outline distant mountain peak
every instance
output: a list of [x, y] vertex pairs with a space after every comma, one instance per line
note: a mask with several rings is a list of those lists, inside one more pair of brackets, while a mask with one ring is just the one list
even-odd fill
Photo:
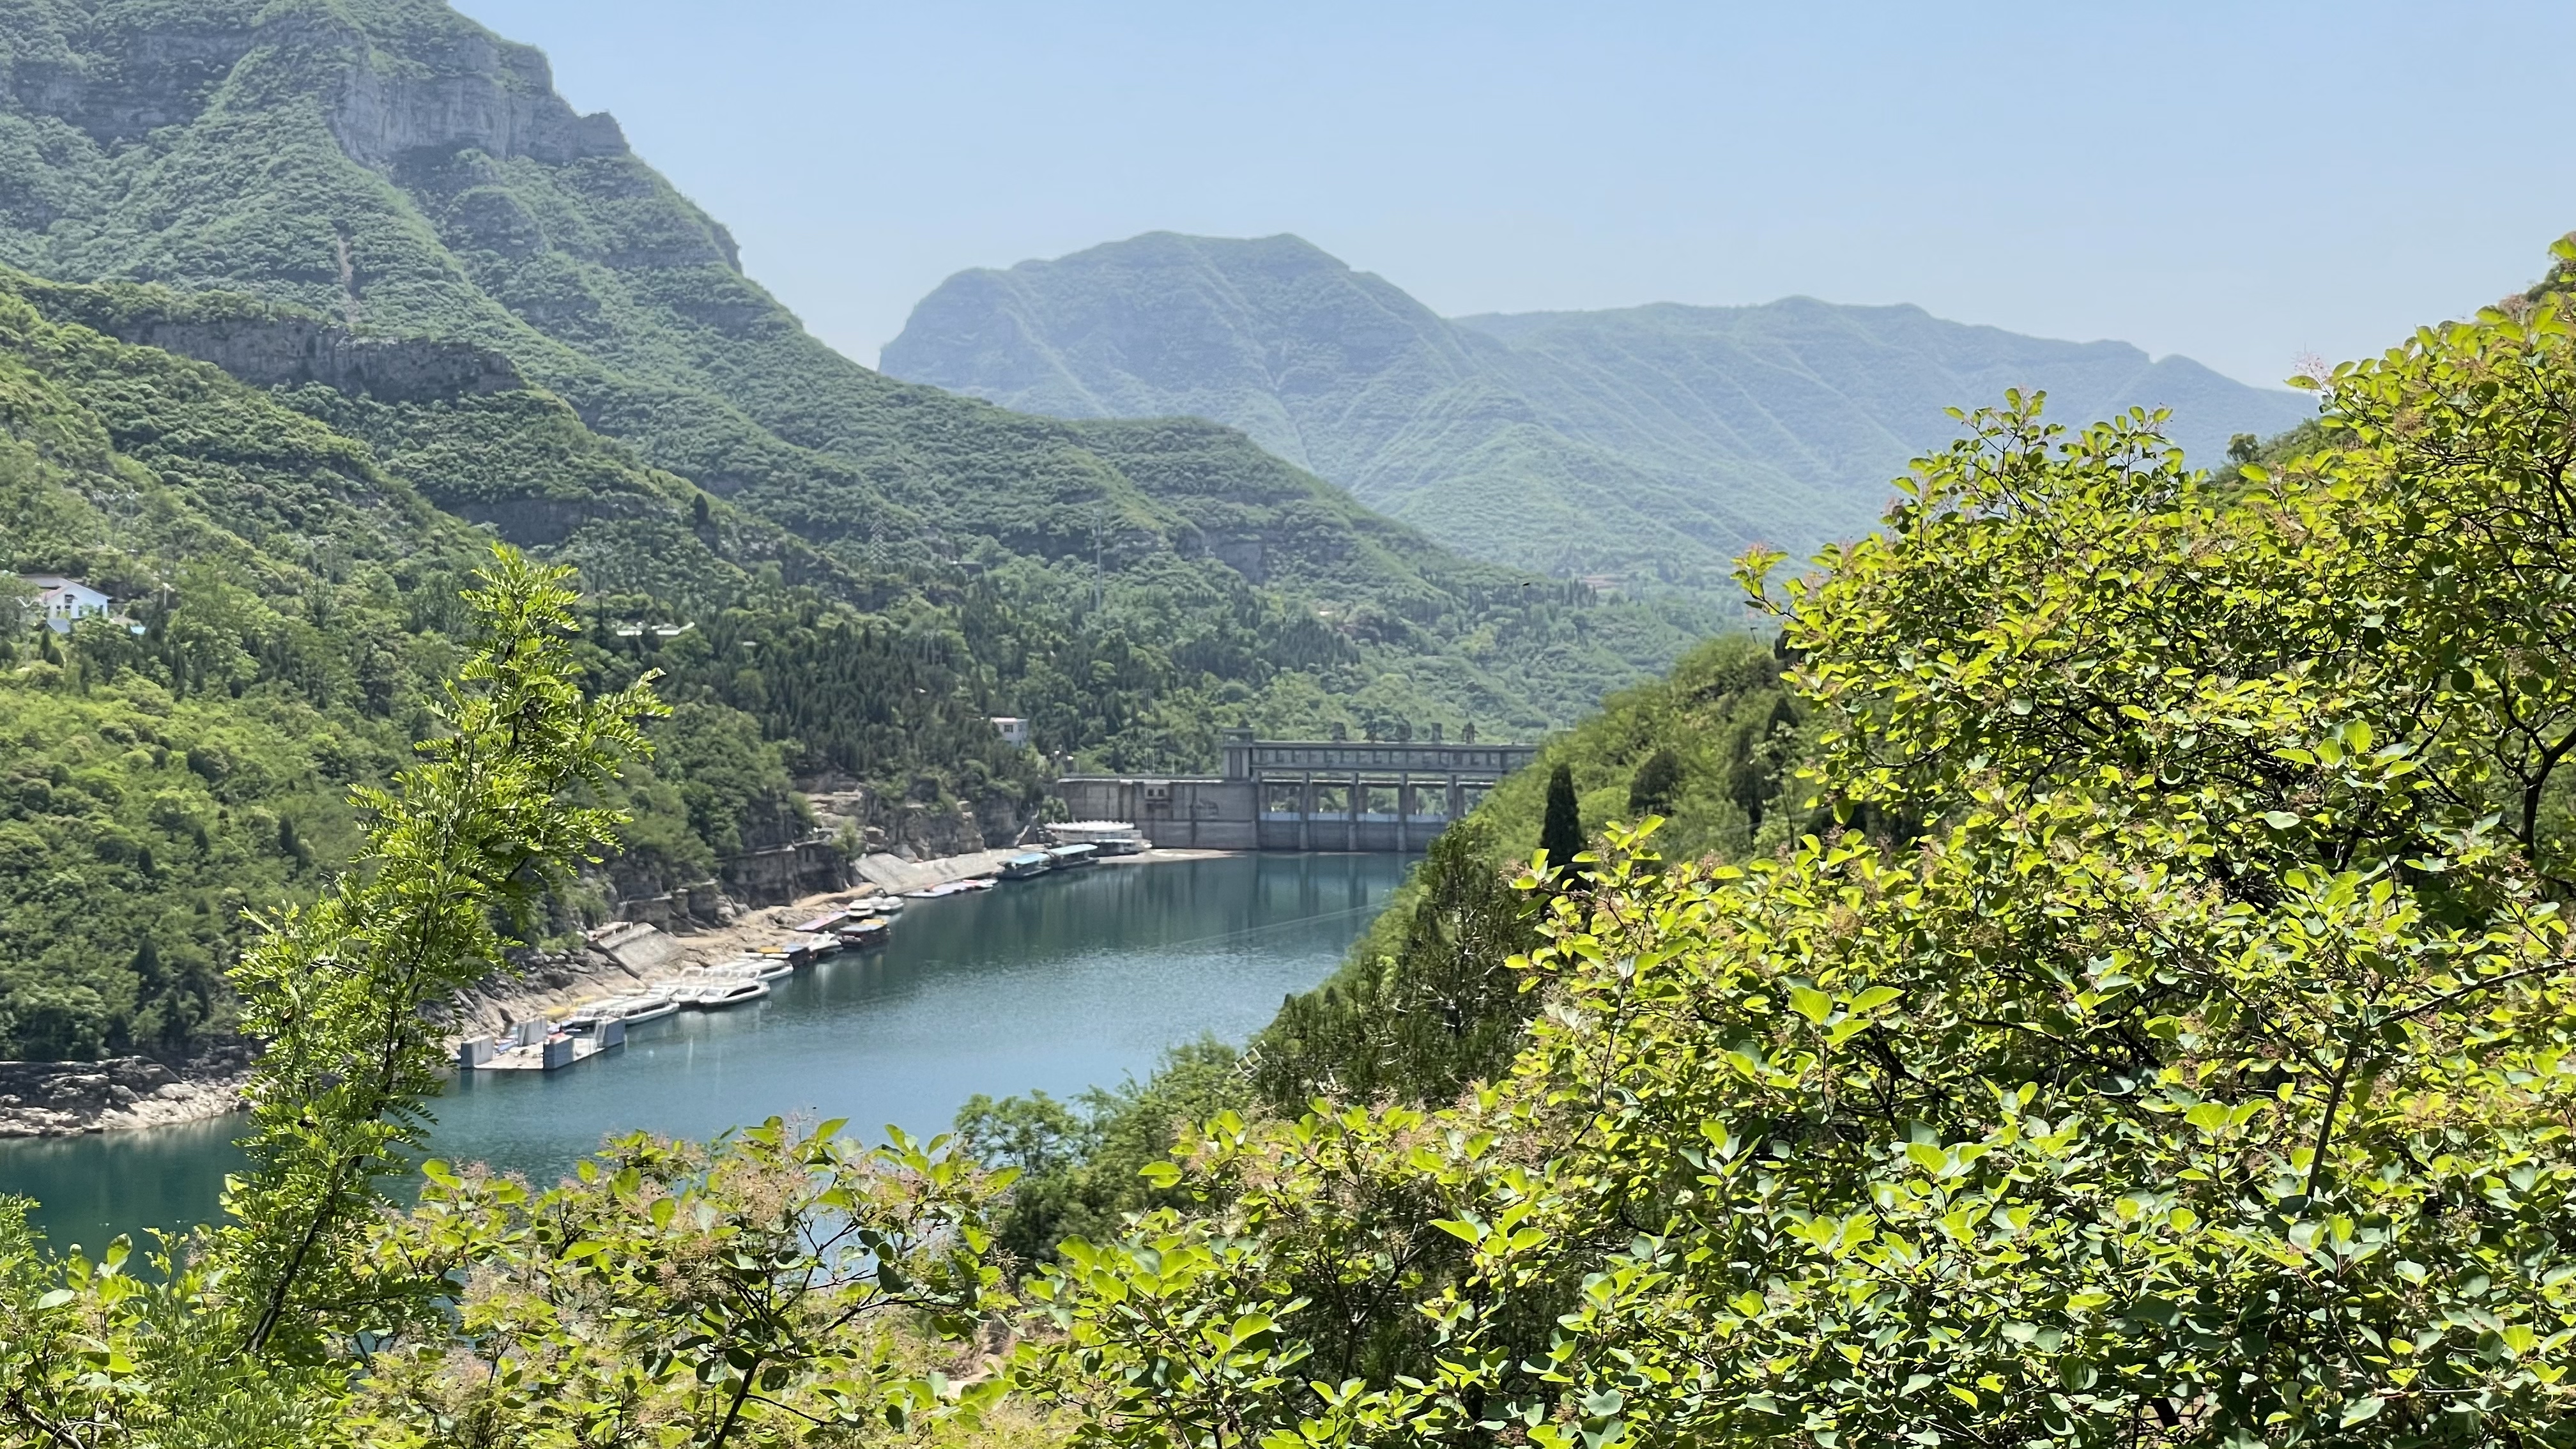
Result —
[[1244, 240], [1155, 232], [997, 271], [960, 273], [927, 296], [880, 360], [886, 372], [1030, 411], [1073, 417], [1205, 416], [1243, 429], [1264, 446], [1463, 551], [1504, 563], [1730, 598], [1729, 559], [1757, 540], [1799, 551], [1873, 527], [1908, 459], [1956, 433], [1944, 409], [1993, 403], [2010, 387], [2048, 389], [2056, 416], [2080, 422], [2136, 405], [2174, 407], [2176, 437], [2193, 455], [2213, 456], [2234, 432], [2276, 433], [2311, 411], [2301, 394], [2242, 386], [2182, 357], [2155, 359], [2125, 341], [2061, 342], [1941, 319], [1911, 303], [1849, 306], [1802, 295], [1731, 308], [1660, 302], [1618, 309], [1440, 317], [1404, 291], [1291, 234]]

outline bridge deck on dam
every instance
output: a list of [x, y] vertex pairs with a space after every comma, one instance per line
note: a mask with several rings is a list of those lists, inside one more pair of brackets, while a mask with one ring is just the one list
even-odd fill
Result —
[[1496, 781], [1530, 762], [1537, 746], [1466, 741], [1439, 742], [1264, 741], [1237, 734], [1224, 740], [1221, 772], [1214, 776], [1072, 776], [1058, 781], [1058, 791], [1075, 819], [1132, 820], [1156, 847], [1175, 848], [1401, 852], [1423, 849], [1450, 821], [1466, 813]]

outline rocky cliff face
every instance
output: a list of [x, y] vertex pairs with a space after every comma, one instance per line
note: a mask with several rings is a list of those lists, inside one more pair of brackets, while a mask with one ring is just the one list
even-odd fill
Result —
[[203, 113], [219, 84], [256, 50], [303, 67], [338, 73], [325, 112], [327, 124], [349, 157], [386, 171], [412, 151], [475, 148], [502, 160], [523, 156], [552, 164], [628, 153], [621, 127], [607, 112], [579, 115], [553, 91], [549, 64], [540, 51], [467, 28], [426, 40], [397, 61], [372, 46], [364, 33], [319, 5], [260, 15], [208, 5], [196, 13], [155, 14], [139, 24], [118, 15], [80, 16], [63, 7], [35, 16], [4, 79], [9, 94], [23, 109], [62, 119], [104, 146], [134, 141], [161, 127], [190, 123]]
[[408, 153], [473, 148], [501, 160], [524, 156], [551, 164], [628, 154], [620, 125], [607, 112], [579, 115], [554, 92], [548, 62], [537, 49], [478, 34], [459, 35], [431, 54], [428, 72], [382, 70], [354, 31], [333, 37], [326, 29], [314, 38], [348, 45], [351, 57], [329, 118], [330, 129], [350, 156], [378, 169], [389, 169]]
[[258, 41], [259, 28], [224, 15], [166, 16], [150, 26], [110, 36], [102, 49], [91, 46], [89, 19], [65, 7], [38, 6], [11, 14], [10, 61], [1, 83], [17, 105], [35, 114], [59, 118], [102, 145], [126, 144], [162, 127], [186, 123], [202, 112], [214, 87]]
[[119, 329], [123, 340], [206, 361], [254, 386], [297, 386], [318, 383], [348, 394], [364, 394], [395, 402], [425, 402], [513, 390], [526, 385], [510, 362], [495, 351], [470, 345], [429, 340], [360, 337], [341, 327], [313, 320], [145, 320]]
[[1014, 795], [994, 788], [983, 791], [970, 800], [943, 804], [933, 799], [907, 799], [870, 788], [844, 775], [826, 775], [798, 780], [823, 837], [837, 839], [847, 833], [863, 851], [896, 853], [915, 860], [960, 855], [1013, 844], [1022, 838], [1034, 818], [1034, 808]]

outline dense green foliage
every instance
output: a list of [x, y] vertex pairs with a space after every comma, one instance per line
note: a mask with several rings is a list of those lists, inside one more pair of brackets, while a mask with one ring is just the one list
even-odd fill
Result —
[[1161, 1200], [1139, 1173], [1161, 1160], [1199, 1123], [1249, 1104], [1237, 1052], [1223, 1043], [1204, 1041], [1173, 1051], [1145, 1082], [1128, 1081], [1115, 1089], [1092, 1088], [1070, 1103], [1041, 1092], [998, 1100], [977, 1093], [962, 1106], [955, 1121], [960, 1151], [1016, 1176], [991, 1226], [995, 1241], [1018, 1267], [1046, 1262], [1066, 1236], [1113, 1231], [1124, 1214]]
[[[1080, 1413], [1100, 1442], [1873, 1443], [2443, 1445], [2576, 1443], [2566, 1370], [2576, 1311], [2567, 1222], [2576, 1202], [2576, 1027], [2565, 920], [2574, 512], [2559, 481], [2576, 432], [2576, 305], [2555, 296], [2444, 328], [2329, 378], [2319, 447], [2213, 476], [2189, 470], [2143, 414], [2070, 434], [2019, 397], [1917, 467], [1887, 534], [1828, 556], [1823, 577], [1776, 600], [1816, 732], [1804, 776], [1841, 821], [1746, 867], [1657, 860], [1651, 836], [1613, 829], [1589, 888], [1554, 891], [1526, 972], [1547, 1003], [1507, 1081], [1440, 1111], [1327, 1102], [1295, 1121], [1217, 1118], [1152, 1177], [1195, 1203], [1142, 1215], [1115, 1241], [1074, 1242], [1031, 1289], [1060, 1332], [1025, 1356], [1021, 1383]], [[1350, 1303], [1418, 1304], [1410, 1342], [1350, 1353]]]
[[202, 368], [43, 321], [17, 297], [0, 298], [0, 379], [11, 416], [0, 450], [0, 567], [81, 573], [135, 602], [142, 635], [91, 620], [70, 637], [12, 627], [0, 647], [0, 913], [0, 1050], [55, 1057], [140, 1045], [176, 1051], [227, 1011], [217, 981], [240, 943], [242, 909], [312, 888], [314, 865], [345, 858], [357, 835], [342, 798], [350, 784], [383, 776], [421, 719], [419, 679], [447, 662], [436, 620], [415, 615], [412, 604], [453, 590], [472, 537], [368, 465], [363, 450]]
[[1519, 1050], [1531, 999], [1507, 963], [1537, 945], [1528, 905], [1493, 858], [1492, 830], [1483, 820], [1470, 819], [1444, 832], [1345, 968], [1316, 990], [1285, 1000], [1278, 1015], [1248, 1046], [1243, 1066], [1256, 1099], [1268, 1110], [1295, 1116], [1313, 1099], [1447, 1103], [1471, 1085], [1499, 1078]]
[[239, 1306], [246, 1350], [258, 1354], [283, 1336], [308, 1357], [322, 1350], [314, 1315], [325, 1306], [341, 1312], [376, 1295], [347, 1269], [383, 1195], [378, 1180], [410, 1167], [445, 1067], [443, 1010], [462, 992], [504, 967], [505, 925], [524, 933], [579, 863], [597, 859], [624, 821], [616, 812], [575, 802], [597, 796], [623, 760], [649, 750], [641, 721], [664, 711], [644, 679], [617, 694], [585, 699], [577, 684], [568, 568], [540, 569], [506, 548], [470, 599], [483, 637], [436, 710], [441, 729], [385, 787], [352, 792], [369, 825], [358, 868], [340, 873], [315, 903], [262, 920], [262, 937], [234, 971], [248, 1007], [244, 1026], [263, 1044], [251, 1090], [250, 1168], [226, 1183], [230, 1231], [220, 1248], [228, 1300]]
[[1248, 1050], [1269, 1109], [1293, 1115], [1315, 1096], [1439, 1105], [1471, 1082], [1497, 1078], [1519, 1046], [1517, 1032], [1538, 1002], [1499, 970], [1508, 958], [1534, 947], [1532, 903], [1501, 888], [1543, 850], [1548, 804], [1560, 771], [1571, 781], [1578, 819], [1597, 823], [1644, 818], [1625, 809], [1640, 774], [1662, 776], [1659, 845], [1671, 857], [1739, 861], [1774, 852], [1791, 839], [1799, 822], [1816, 823], [1788, 775], [1805, 742], [1799, 711], [1777, 655], [1748, 634], [1728, 634], [1703, 643], [1664, 678], [1612, 695], [1598, 712], [1548, 740], [1531, 766], [1499, 782], [1467, 820], [1444, 835], [1351, 952], [1349, 963], [1318, 991], [1291, 1000]]
[[241, 910], [310, 889], [312, 861], [346, 857], [346, 816], [338, 797], [344, 787], [302, 741], [330, 745], [318, 716], [292, 702], [179, 701], [137, 679], [78, 693], [0, 687], [0, 738], [7, 741], [8, 818], [0, 823], [0, 1011], [0, 1027], [13, 1054], [42, 1058], [95, 1056], [115, 1047], [183, 1051], [200, 1032], [229, 1025], [221, 972], [238, 948]]
[[2178, 440], [2213, 457], [2233, 431], [2279, 432], [2308, 409], [2294, 393], [2245, 387], [2178, 357], [2156, 361], [2121, 343], [2058, 343], [1939, 321], [1912, 307], [1845, 307], [1800, 298], [1753, 308], [1646, 307], [1617, 311], [1443, 320], [1387, 280], [1352, 270], [1295, 236], [1229, 240], [1154, 233], [1056, 259], [957, 274], [923, 300], [882, 359], [888, 372], [1032, 411], [1073, 418], [1207, 417], [1243, 429], [1264, 447], [1468, 555], [1564, 575], [1611, 575], [1632, 591], [1678, 591], [1732, 604], [1731, 557], [1759, 541], [1799, 552], [1873, 528], [1888, 499], [1884, 482], [1912, 454], [1951, 436], [1944, 407], [1957, 398], [2041, 385], [2083, 417], [2145, 404], [2174, 407]]

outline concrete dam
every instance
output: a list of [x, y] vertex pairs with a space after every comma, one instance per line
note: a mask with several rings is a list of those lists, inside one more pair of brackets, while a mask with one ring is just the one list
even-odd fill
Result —
[[1223, 739], [1221, 772], [1213, 776], [1070, 776], [1058, 781], [1058, 792], [1074, 818], [1132, 821], [1155, 847], [1244, 850], [1411, 852], [1423, 849], [1449, 822], [1467, 813], [1495, 782], [1532, 761], [1536, 745], [1471, 742], [1266, 741], [1238, 733]]

